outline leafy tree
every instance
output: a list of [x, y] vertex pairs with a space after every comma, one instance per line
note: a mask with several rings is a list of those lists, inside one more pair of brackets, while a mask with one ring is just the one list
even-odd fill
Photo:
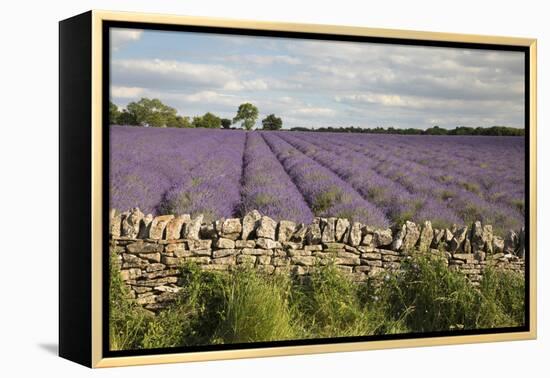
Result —
[[231, 123], [232, 123], [230, 119], [229, 119], [223, 118], [225, 119], [221, 119], [221, 124], [224, 129], [229, 129], [231, 125]]
[[262, 125], [264, 130], [278, 130], [282, 128], [282, 122], [281, 118], [277, 117], [273, 114], [271, 114], [262, 120]]
[[236, 117], [235, 116], [232, 123], [242, 122], [242, 126], [247, 130], [251, 130], [253, 127], [258, 117], [259, 113], [257, 107], [250, 103], [244, 103], [239, 106]]
[[220, 118], [209, 112], [208, 112], [202, 116], [198, 116], [193, 118], [193, 122], [192, 123], [193, 127], [212, 128], [220, 128], [221, 126], [221, 118]]
[[119, 124], [119, 117], [121, 113], [119, 110], [117, 105], [112, 102], [109, 102], [109, 120], [110, 124], [114, 125]]
[[137, 102], [132, 102], [127, 105], [127, 109], [135, 118], [139, 125], [147, 125], [153, 127], [166, 127], [168, 119], [177, 115], [177, 110], [164, 104], [158, 99], [153, 99], [143, 98]]
[[189, 117], [176, 115], [172, 117], [167, 118], [166, 127], [185, 128], [189, 128], [193, 127], [192, 125]]
[[139, 125], [134, 115], [129, 112], [125, 109], [123, 109], [120, 113], [118, 117], [118, 121], [117, 124], [121, 125], [138, 126], [140, 126]]

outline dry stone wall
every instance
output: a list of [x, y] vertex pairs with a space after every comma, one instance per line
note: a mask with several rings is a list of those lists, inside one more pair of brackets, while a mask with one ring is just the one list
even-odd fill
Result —
[[304, 276], [320, 265], [334, 264], [355, 281], [361, 282], [382, 277], [388, 272], [399, 270], [402, 262], [417, 253], [430, 253], [440, 256], [450, 269], [461, 271], [474, 285], [479, 283], [487, 266], [524, 272], [525, 230], [509, 231], [505, 238], [494, 235], [491, 226], [476, 221], [473, 225], [443, 229], [433, 228], [429, 221], [419, 224], [408, 221], [399, 229], [380, 229], [339, 218], [316, 218], [312, 224], [306, 225], [284, 220], [278, 222], [254, 210], [242, 218], [221, 219], [214, 222], [204, 222], [202, 214], [193, 218], [189, 215], [166, 215], [160, 216], [144, 215], [138, 208], [122, 213], [112, 209], [110, 216], [110, 247], [121, 270], [121, 275], [137, 302], [153, 312], [162, 309], [173, 300], [181, 287], [180, 281], [181, 265], [187, 262], [194, 262], [204, 270], [228, 271], [246, 263], [270, 274], [282, 273]]

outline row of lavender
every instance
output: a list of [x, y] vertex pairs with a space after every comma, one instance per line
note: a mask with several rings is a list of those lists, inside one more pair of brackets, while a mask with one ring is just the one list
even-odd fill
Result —
[[176, 213], [204, 214], [207, 219], [241, 216], [255, 208], [277, 220], [288, 219], [309, 224], [316, 216], [345, 218], [381, 227], [400, 224], [409, 219], [421, 223], [428, 220], [441, 229], [455, 224], [468, 224], [478, 219], [495, 226], [495, 231], [503, 235], [507, 230], [522, 228], [524, 221], [524, 147], [522, 138], [460, 137], [435, 137], [279, 132], [245, 132], [233, 130], [190, 130], [111, 127], [111, 206], [118, 208], [140, 207], [154, 215]]
[[181, 288], [180, 278], [182, 264], [193, 262], [205, 270], [228, 271], [242, 265], [252, 266], [269, 274], [288, 273], [300, 276], [309, 274], [320, 265], [334, 264], [357, 282], [382, 278], [386, 272], [399, 270], [402, 263], [415, 253], [431, 253], [443, 259], [450, 268], [462, 271], [475, 285], [481, 280], [485, 267], [490, 266], [522, 272], [525, 249], [525, 235], [523, 230], [508, 233], [505, 240], [493, 234], [491, 226], [475, 222], [471, 228], [434, 229], [429, 221], [421, 225], [408, 221], [398, 230], [368, 226], [358, 222], [350, 223], [346, 218], [315, 218], [311, 224], [299, 224], [286, 220], [276, 221], [253, 210], [242, 218], [221, 219], [213, 222], [205, 222], [202, 215], [193, 218], [189, 215], [146, 216], [138, 208], [122, 213], [111, 211], [111, 249], [116, 255], [123, 279], [130, 287], [132, 296], [148, 309], [156, 311], [167, 306]]

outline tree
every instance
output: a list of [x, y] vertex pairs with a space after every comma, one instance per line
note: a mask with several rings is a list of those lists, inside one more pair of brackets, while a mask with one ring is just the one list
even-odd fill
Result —
[[137, 102], [132, 102], [127, 105], [128, 112], [132, 114], [138, 124], [143, 126], [147, 125], [153, 127], [166, 127], [168, 120], [177, 115], [177, 110], [164, 104], [158, 99], [153, 99], [143, 98]]
[[189, 117], [179, 116], [180, 115], [176, 115], [172, 117], [167, 118], [166, 127], [185, 128], [189, 128], [193, 127], [192, 125]]
[[109, 102], [109, 121], [111, 125], [115, 125], [120, 124], [119, 121], [119, 117], [121, 113], [119, 110], [117, 105], [112, 102]]
[[139, 126], [139, 124], [136, 119], [134, 115], [130, 113], [125, 109], [123, 109], [123, 111], [119, 113], [117, 125], [118, 124], [120, 125]]
[[231, 125], [231, 123], [232, 123], [230, 119], [229, 119], [223, 118], [225, 119], [221, 119], [221, 126], [225, 129], [229, 129]]
[[259, 113], [257, 107], [250, 103], [244, 103], [239, 106], [236, 117], [235, 116], [232, 123], [242, 122], [242, 126], [247, 130], [251, 130], [256, 122]]
[[193, 127], [212, 128], [220, 128], [221, 126], [221, 118], [220, 118], [209, 112], [207, 112], [202, 116], [198, 116], [193, 118], [193, 122], [192, 123]]
[[282, 122], [281, 118], [277, 117], [273, 114], [271, 114], [262, 120], [262, 125], [264, 130], [278, 130], [282, 128]]

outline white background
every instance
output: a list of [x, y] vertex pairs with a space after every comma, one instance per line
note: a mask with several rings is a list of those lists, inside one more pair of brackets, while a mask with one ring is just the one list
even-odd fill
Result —
[[[550, 211], [547, 194], [550, 189], [545, 167], [550, 158], [547, 123], [549, 98], [548, 78], [550, 61], [548, 14], [543, 1], [440, 1], [403, 0], [357, 1], [338, 0], [334, 1], [265, 0], [187, 1], [118, 0], [61, 2], [10, 0], [2, 2], [0, 80], [1, 107], [0, 160], [1, 164], [0, 269], [1, 290], [0, 303], [0, 374], [4, 377], [31, 376], [118, 376], [131, 375], [135, 377], [166, 376], [202, 377], [215, 376], [261, 376], [272, 377], [308, 376], [445, 377], [495, 377], [548, 376], [550, 352], [547, 305], [549, 279], [546, 273], [549, 261], [547, 257], [549, 220], [544, 210]], [[56, 356], [57, 341], [58, 149], [58, 21], [91, 9], [121, 10], [307, 23], [319, 23], [465, 33], [535, 37], [539, 39], [539, 120], [538, 124], [539, 162], [539, 264], [538, 297], [539, 340], [531, 341], [346, 353], [110, 369], [92, 371]]]

